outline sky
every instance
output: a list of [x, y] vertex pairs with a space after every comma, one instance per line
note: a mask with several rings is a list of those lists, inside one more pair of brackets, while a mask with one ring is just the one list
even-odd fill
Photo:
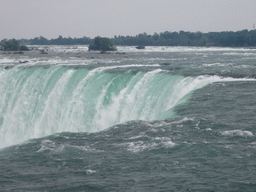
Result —
[[200, 31], [205, 32], [236, 31], [245, 29], [252, 30], [255, 23], [256, 25], [256, 0], [0, 0], [0, 40], [5, 38], [8, 39], [14, 38], [19, 39], [23, 38], [28, 39], [42, 36], [48, 39], [57, 38], [60, 34], [64, 37], [80, 38], [85, 36], [92, 38], [97, 36], [108, 37], [114, 37], [115, 35], [132, 36], [142, 33], [152, 34], [167, 31], [171, 32], [180, 30], [194, 32]]

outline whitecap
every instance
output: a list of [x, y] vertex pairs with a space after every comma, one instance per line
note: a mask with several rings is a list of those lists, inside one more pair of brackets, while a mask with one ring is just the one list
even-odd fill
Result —
[[94, 170], [88, 169], [87, 168], [86, 173], [91, 174], [97, 172]]
[[36, 151], [39, 152], [40, 152], [48, 150], [52, 151], [55, 150], [56, 147], [55, 142], [51, 141], [47, 139], [45, 140], [43, 140], [41, 144], [41, 148], [38, 150]]
[[164, 147], [165, 148], [171, 148], [176, 145], [174, 142], [172, 142], [170, 138], [166, 137], [155, 137], [157, 138], [152, 138], [150, 142], [136, 141], [138, 142], [130, 142], [124, 143], [118, 146], [126, 146], [128, 151], [135, 153], [141, 152], [147, 150], [153, 150], [155, 149]]
[[139, 142], [129, 142], [124, 145], [127, 145], [127, 150], [135, 153], [141, 152], [147, 149], [153, 149], [158, 145], [155, 143], [145, 143], [141, 141], [137, 141]]
[[170, 138], [166, 137], [156, 137], [155, 140], [159, 140], [162, 141], [158, 144], [160, 145], [160, 144], [166, 148], [170, 148], [176, 145], [174, 142], [172, 142]]
[[222, 130], [221, 135], [226, 136], [232, 136], [230, 137], [234, 136], [247, 137], [251, 137], [255, 135], [250, 131], [235, 130], [230, 130], [228, 131], [223, 131]]
[[171, 148], [175, 146], [176, 144], [174, 142], [170, 141], [164, 141], [166, 142], [162, 142], [163, 146], [165, 146], [165, 148]]

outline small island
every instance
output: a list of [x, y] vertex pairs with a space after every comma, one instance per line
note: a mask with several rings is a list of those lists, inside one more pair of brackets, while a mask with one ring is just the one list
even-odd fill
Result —
[[103, 51], [101, 52], [109, 51], [113, 51], [118, 50], [114, 47], [113, 43], [110, 38], [102, 37], [98, 37], [100, 36], [96, 37], [94, 40], [94, 43], [89, 45], [89, 51], [94, 50]]
[[4, 51], [19, 51], [17, 52], [25, 51], [29, 51], [29, 48], [27, 46], [23, 45], [21, 45], [19, 41], [14, 39], [10, 39], [12, 40], [7, 40], [3, 41], [3, 42], [0, 46], [1, 46], [1, 50]]

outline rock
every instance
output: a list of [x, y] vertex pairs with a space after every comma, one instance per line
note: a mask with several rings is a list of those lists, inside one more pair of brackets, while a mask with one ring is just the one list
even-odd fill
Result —
[[134, 47], [137, 49], [145, 49], [145, 46], [136, 46], [138, 47]]

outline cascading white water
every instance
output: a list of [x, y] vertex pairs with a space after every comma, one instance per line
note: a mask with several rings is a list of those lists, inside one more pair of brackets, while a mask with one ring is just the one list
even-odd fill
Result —
[[7, 70], [2, 69], [0, 72], [0, 136], [1, 134], [0, 148], [22, 142], [29, 139], [41, 137], [59, 132], [94, 132], [103, 130], [116, 124], [123, 123], [132, 120], [156, 120], [170, 118], [174, 115], [173, 111], [174, 107], [188, 99], [188, 95], [193, 91], [213, 82], [222, 81], [232, 81], [235, 79], [229, 78], [223, 79], [217, 76], [184, 77], [179, 75], [171, 75], [160, 69], [156, 69], [148, 72], [132, 72], [130, 69], [125, 72], [109, 72], [108, 69], [131, 67], [137, 67], [128, 65], [126, 66], [115, 66], [101, 67], [93, 69], [80, 68], [76, 69], [62, 66], [57, 66], [44, 68], [39, 66], [31, 67], [17, 67]]

